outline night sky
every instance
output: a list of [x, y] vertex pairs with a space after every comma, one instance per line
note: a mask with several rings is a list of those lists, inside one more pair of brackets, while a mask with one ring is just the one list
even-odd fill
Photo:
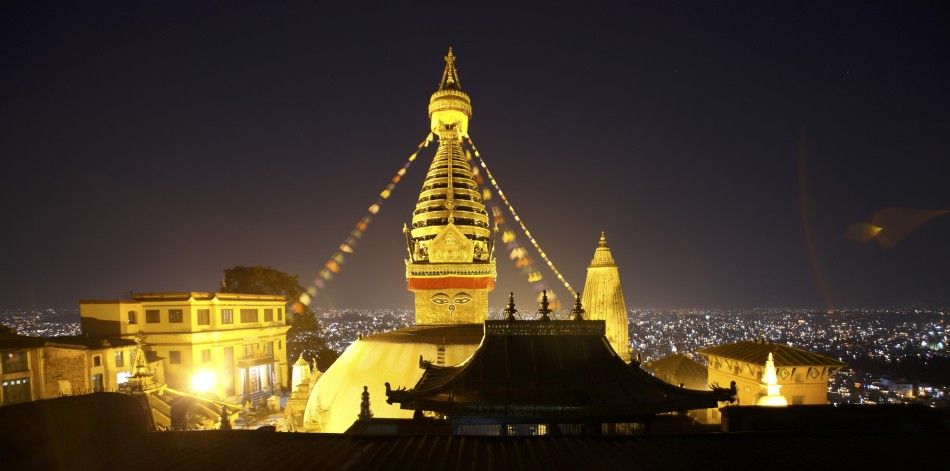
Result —
[[[456, 51], [463, 87], [473, 99], [471, 135], [528, 226], [570, 281], [580, 289], [601, 227], [608, 233], [630, 307], [899, 306], [950, 305], [950, 215], [932, 220], [892, 248], [845, 239], [845, 229], [887, 206], [950, 210], [950, 10], [933, 2], [772, 4], [703, 2], [575, 2], [569, 9], [542, 2], [523, 7], [485, 8], [474, 2], [416, 2], [304, 4], [151, 1], [147, 2], [2, 2], [0, 16], [0, 307], [70, 306], [80, 299], [117, 298], [130, 291], [214, 290], [226, 266], [264, 263], [311, 280], [429, 128], [425, 106], [439, 79], [448, 45]], [[405, 290], [403, 222], [409, 220], [433, 146], [398, 186], [318, 306], [410, 307], [413, 297]], [[509, 289], [527, 298], [531, 288], [499, 250], [499, 280], [490, 302], [500, 308]]]

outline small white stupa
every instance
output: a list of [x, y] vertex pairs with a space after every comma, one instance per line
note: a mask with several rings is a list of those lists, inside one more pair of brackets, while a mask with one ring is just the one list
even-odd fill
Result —
[[787, 400], [784, 396], [780, 394], [781, 385], [778, 384], [778, 380], [773, 358], [773, 354], [769, 352], [762, 378], [762, 385], [766, 388], [767, 394], [758, 399], [757, 405], [762, 406], [787, 406]]

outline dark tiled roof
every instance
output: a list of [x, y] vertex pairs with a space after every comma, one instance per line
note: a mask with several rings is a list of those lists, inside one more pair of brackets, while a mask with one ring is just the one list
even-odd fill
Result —
[[[324, 434], [300, 434], [254, 431], [209, 431], [205, 432], [153, 432], [131, 446], [114, 450], [117, 454], [104, 462], [104, 469], [275, 469], [280, 470], [303, 469], [357, 470], [370, 469], [433, 469], [446, 470], [529, 469], [587, 469], [591, 470], [634, 469], [666, 470], [673, 469], [731, 470], [761, 467], [765, 469], [857, 469], [868, 466], [878, 469], [883, 465], [928, 465], [942, 468], [950, 457], [950, 448], [945, 446], [949, 434], [827, 434], [823, 433], [723, 434], [617, 437], [564, 436], [528, 437], [473, 437], [429, 435], [401, 436], [371, 436]], [[790, 450], [786, 454], [775, 450]]]
[[135, 340], [116, 337], [110, 337], [106, 338], [98, 337], [74, 336], [62, 336], [60, 337], [52, 337], [47, 339], [48, 344], [63, 344], [79, 346], [83, 346], [92, 349], [115, 347], [127, 347], [136, 345]]
[[17, 349], [40, 348], [46, 346], [58, 346], [79, 347], [93, 349], [97, 349], [113, 347], [124, 347], [136, 345], [134, 340], [112, 337], [61, 336], [55, 337], [37, 337], [14, 335], [2, 335], [0, 338], [0, 349]]
[[697, 350], [699, 354], [710, 355], [756, 364], [764, 364], [767, 359], [769, 353], [773, 353], [776, 366], [819, 366], [840, 367], [847, 366], [843, 363], [830, 357], [786, 345], [757, 340], [749, 340]]
[[23, 469], [95, 469], [117, 450], [129, 447], [132, 442], [148, 433], [152, 425], [147, 403], [141, 397], [114, 393], [96, 393], [92, 394], [36, 401], [0, 407], [0, 469], [8, 470]]
[[718, 402], [729, 400], [732, 393], [726, 390], [708, 391], [689, 390], [663, 382], [635, 366], [628, 365], [616, 355], [603, 335], [604, 321], [487, 321], [485, 329], [486, 334], [476, 353], [460, 365], [445, 367], [424, 363], [425, 372], [413, 388], [387, 391], [387, 403], [399, 403], [402, 409], [434, 411], [453, 417], [499, 417], [501, 413], [509, 421], [529, 418], [568, 422], [600, 418], [613, 422], [622, 422], [663, 412], [716, 407]]
[[394, 343], [424, 343], [439, 344], [444, 342], [451, 344], [465, 344], [478, 345], [482, 339], [484, 328], [482, 324], [456, 324], [454, 325], [417, 325], [364, 337], [362, 341], [378, 341]]
[[675, 354], [644, 364], [644, 366], [647, 370], [651, 371], [658, 377], [673, 384], [678, 384], [682, 383], [689, 389], [707, 389], [708, 372], [707, 368], [688, 357], [681, 354]]

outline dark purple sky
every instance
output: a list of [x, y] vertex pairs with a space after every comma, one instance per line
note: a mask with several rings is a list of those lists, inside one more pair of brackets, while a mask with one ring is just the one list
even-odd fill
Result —
[[[930, 222], [892, 249], [845, 240], [843, 230], [885, 206], [950, 209], [950, 11], [936, 2], [772, 4], [703, 2], [688, 7], [679, 2], [577, 2], [566, 10], [548, 3], [495, 9], [462, 2], [454, 11], [446, 2], [372, 6], [365, 2], [334, 2], [331, 7], [271, 2], [154, 2], [97, 2], [3, 2], [0, 13], [0, 307], [71, 305], [79, 299], [118, 297], [125, 291], [213, 290], [226, 266], [263, 263], [311, 279], [427, 130], [426, 103], [440, 76], [444, 52], [451, 43], [458, 54], [462, 83], [474, 100], [472, 135], [522, 216], [570, 281], [580, 288], [600, 229], [606, 228], [623, 277], [628, 306], [823, 306], [813, 266], [817, 266], [832, 306], [950, 304], [950, 216]], [[333, 306], [409, 306], [412, 298], [404, 289], [402, 223], [409, 218], [431, 151], [396, 190], [329, 291]], [[499, 308], [508, 289], [526, 296], [530, 288], [499, 252], [499, 288], [491, 300]], [[810, 227], [815, 263], [808, 256], [801, 201]]]

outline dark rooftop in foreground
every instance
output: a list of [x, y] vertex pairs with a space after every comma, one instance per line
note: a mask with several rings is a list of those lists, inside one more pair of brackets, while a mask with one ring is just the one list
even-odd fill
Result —
[[[377, 469], [647, 469], [732, 470], [750, 468], [773, 470], [784, 469], [883, 469], [887, 467], [941, 469], [950, 458], [945, 414], [927, 408], [930, 415], [942, 417], [943, 425], [929, 432], [907, 432], [905, 427], [886, 432], [809, 430], [805, 431], [623, 436], [576, 436], [486, 437], [436, 435], [372, 436], [368, 435], [306, 434], [252, 431], [148, 432], [149, 418], [140, 398], [112, 393], [99, 393], [0, 407], [0, 455], [3, 469], [246, 469], [330, 469], [334, 470]], [[900, 416], [903, 409], [896, 407], [891, 412]]]

